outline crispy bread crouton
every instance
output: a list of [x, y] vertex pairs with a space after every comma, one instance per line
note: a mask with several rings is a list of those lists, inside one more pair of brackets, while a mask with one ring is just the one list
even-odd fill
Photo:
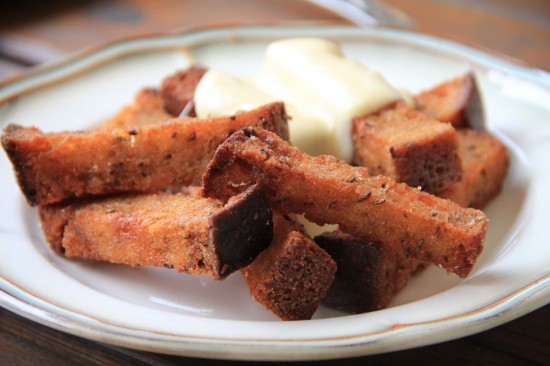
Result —
[[463, 129], [458, 131], [459, 141], [459, 154], [461, 158], [463, 166], [463, 175], [461, 180], [452, 184], [446, 189], [436, 194], [440, 197], [449, 199], [459, 204], [464, 207], [482, 208], [498, 195], [501, 190], [508, 171], [509, 161], [505, 145], [493, 136], [486, 132], [480, 132], [469, 129]]
[[[164, 102], [164, 108], [166, 111], [174, 116], [179, 116], [188, 103], [192, 102], [194, 97], [194, 93], [197, 85], [203, 76], [207, 72], [207, 68], [197, 65], [192, 65], [191, 67], [177, 72], [173, 75], [166, 77], [162, 82], [160, 91]], [[187, 114], [189, 116], [195, 116], [194, 106]]]
[[207, 69], [198, 65], [193, 65], [187, 69], [179, 71], [174, 74], [167, 77], [162, 82], [160, 90], [153, 88], [145, 88], [141, 90], [136, 94], [132, 103], [124, 107], [113, 116], [103, 123], [98, 126], [98, 129], [111, 129], [125, 127], [137, 127], [162, 122], [168, 119], [180, 116], [183, 109], [189, 104], [185, 116], [194, 117], [196, 116], [193, 105], [194, 92], [198, 83]]
[[363, 117], [355, 118], [352, 125], [352, 136], [354, 156], [354, 162], [358, 165], [367, 167], [372, 175], [382, 174], [414, 187], [418, 187], [427, 192], [438, 192], [460, 179], [462, 170], [457, 151], [457, 137], [455, 129], [449, 124], [445, 124], [435, 120], [402, 104], [398, 103], [394, 106]]
[[161, 122], [174, 117], [165, 111], [163, 105], [164, 103], [159, 91], [155, 89], [145, 88], [138, 92], [135, 97], [133, 102], [129, 105], [124, 107], [112, 117], [98, 126], [97, 128], [105, 130], [128, 127], [138, 127]]
[[214, 279], [218, 280], [247, 265], [270, 243], [273, 233], [272, 213], [259, 186], [253, 186], [239, 195], [234, 197], [224, 206], [220, 200], [182, 194], [159, 193], [106, 198], [69, 204], [57, 204], [39, 207], [40, 221], [46, 237], [53, 249], [67, 257], [106, 261], [134, 266], [163, 266], [191, 274], [207, 274]]
[[203, 172], [219, 144], [235, 131], [246, 126], [261, 126], [277, 132], [284, 138], [289, 138], [285, 111], [283, 103], [273, 103], [236, 116], [209, 119], [187, 118], [172, 119], [163, 123], [128, 129], [83, 131], [77, 132], [45, 133], [36, 128], [13, 125], [6, 127], [2, 136], [2, 144], [12, 162], [21, 189], [30, 205], [42, 205], [62, 201], [70, 198], [126, 192], [152, 192], [164, 189], [199, 183]]
[[355, 237], [398, 243], [411, 255], [421, 260], [428, 260], [462, 277], [466, 276], [471, 270], [482, 249], [487, 228], [488, 220], [482, 212], [472, 209], [465, 209], [448, 200], [441, 199], [384, 176], [370, 176], [366, 168], [352, 166], [331, 156], [312, 157], [302, 153], [274, 134], [261, 128], [246, 128], [234, 134], [219, 146], [203, 178], [204, 195], [226, 199], [257, 181], [264, 184], [268, 199], [273, 208], [285, 213], [304, 213], [307, 219], [319, 225], [330, 224], [339, 224], [341, 230]]
[[424, 91], [414, 97], [416, 108], [420, 111], [437, 120], [450, 123], [456, 128], [461, 128], [479, 126], [483, 125], [484, 114], [481, 96], [479, 92], [474, 74], [470, 72], [466, 74], [444, 82], [435, 86], [432, 89]]
[[274, 218], [274, 237], [272, 242], [250, 265], [240, 270], [250, 289], [251, 294], [254, 299], [283, 320], [303, 320], [310, 319], [318, 308], [334, 278], [336, 264], [327, 253], [318, 246], [303, 232], [303, 228], [289, 218], [275, 213]]
[[425, 266], [425, 262], [406, 255], [399, 244], [384, 243], [355, 238], [342, 232], [337, 231], [318, 235], [314, 239], [317, 244], [331, 255], [338, 265], [335, 278], [323, 302], [326, 306], [351, 313], [362, 313], [385, 308], [396, 293], [406, 286], [411, 275]]

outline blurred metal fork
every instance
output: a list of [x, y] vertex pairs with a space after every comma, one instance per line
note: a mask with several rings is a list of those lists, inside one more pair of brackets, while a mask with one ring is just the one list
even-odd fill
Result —
[[400, 10], [375, 0], [309, 0], [312, 2], [327, 9], [349, 20], [359, 26], [370, 26], [379, 25], [402, 28], [413, 28], [415, 25], [414, 21], [406, 14]]

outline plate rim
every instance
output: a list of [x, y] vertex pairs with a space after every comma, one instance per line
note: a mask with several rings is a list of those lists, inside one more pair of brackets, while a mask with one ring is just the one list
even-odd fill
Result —
[[[91, 46], [70, 53], [60, 58], [37, 65], [21, 73], [0, 81], [0, 105], [18, 96], [63, 80], [108, 62], [114, 58], [118, 58], [141, 52], [149, 47], [139, 46], [139, 42], [159, 42], [164, 39], [173, 39], [171, 45], [155, 46], [159, 49], [165, 47], [174, 48], [178, 38], [215, 32], [228, 34], [228, 40], [236, 36], [242, 36], [247, 32], [267, 32], [291, 30], [295, 32], [320, 29], [330, 32], [336, 31], [356, 35], [376, 35], [384, 37], [394, 37], [426, 47], [432, 47], [437, 44], [441, 51], [454, 54], [459, 53], [465, 53], [466, 57], [486, 66], [507, 71], [540, 84], [546, 88], [550, 89], [550, 72], [518, 62], [512, 59], [504, 59], [479, 48], [443, 38], [414, 31], [380, 26], [367, 28], [362, 28], [352, 25], [343, 25], [336, 22], [329, 22], [316, 21], [312, 22], [290, 22], [248, 23], [244, 25], [239, 23], [217, 24], [187, 27], [170, 31], [160, 31], [137, 35], [133, 35]], [[85, 61], [78, 71], [58, 71], [61, 69]], [[99, 60], [84, 61], [88, 58], [92, 58], [102, 53], [107, 53]], [[47, 73], [55, 73], [45, 81], [39, 79]], [[32, 87], [24, 85], [29, 82], [39, 84]], [[127, 49], [117, 51], [117, 47]], [[63, 74], [55, 77], [56, 72]]]
[[[423, 346], [448, 341], [486, 330], [520, 317], [547, 304], [550, 297], [550, 273], [515, 291], [515, 292], [488, 305], [454, 316], [434, 320], [405, 324], [398, 324], [378, 332], [357, 335], [348, 337], [298, 340], [294, 339], [272, 340], [234, 339], [182, 336], [167, 333], [137, 329], [111, 323], [65, 309], [36, 297], [15, 285], [10, 284], [19, 295], [0, 289], [0, 304], [7, 309], [23, 317], [54, 329], [85, 338], [118, 346], [173, 355], [219, 359], [269, 361], [296, 361], [315, 360], [362, 356]], [[433, 327], [441, 323], [447, 325], [454, 333], [440, 333], [442, 328], [438, 328], [434, 331]], [[428, 328], [430, 336], [421, 340], [411, 341], [410, 337], [416, 337], [418, 332], [425, 333]], [[405, 347], [393, 347], [403, 339], [409, 341]], [[401, 332], [401, 328], [411, 332]], [[289, 346], [294, 353], [288, 351]]]

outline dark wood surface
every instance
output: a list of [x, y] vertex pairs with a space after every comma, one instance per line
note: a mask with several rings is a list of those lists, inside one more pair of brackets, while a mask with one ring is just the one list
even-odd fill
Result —
[[[9, 6], [2, 5], [0, 13], [0, 80], [13, 76], [28, 69], [34, 65], [56, 59], [73, 51], [125, 36], [207, 24], [285, 20], [325, 20], [346, 22], [342, 18], [304, 1], [286, 0], [261, 1], [257, 0], [232, 1], [229, 8], [224, 0], [168, 0], [156, 1], [134, 0], [101, 1], [83, 0], [51, 1], [21, 1]], [[384, 3], [406, 13], [414, 23], [413, 29], [468, 44], [516, 62], [550, 71], [550, 0], [495, 0], [473, 1], [445, 0], [388, 0]], [[385, 354], [349, 359], [346, 364], [400, 365], [405, 364], [439, 365], [443, 364], [518, 365], [550, 365], [550, 304], [523, 317], [482, 333], [441, 344]], [[246, 365], [246, 362], [199, 359], [157, 354], [110, 346], [63, 333], [38, 324], [0, 308], [0, 365]], [[310, 364], [337, 365], [342, 361], [323, 361]], [[277, 362], [282, 365], [291, 363]]]

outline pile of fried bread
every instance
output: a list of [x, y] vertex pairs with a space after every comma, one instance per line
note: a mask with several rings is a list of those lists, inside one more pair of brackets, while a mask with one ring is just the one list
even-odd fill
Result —
[[[505, 145], [491, 134], [472, 129], [472, 120], [484, 117], [474, 73], [465, 73], [413, 96], [412, 103], [393, 102], [370, 114], [355, 117], [352, 122], [353, 161], [346, 162], [329, 155], [310, 156], [289, 143], [289, 118], [283, 102], [275, 102], [229, 116], [210, 118], [196, 118], [193, 101], [194, 91], [208, 68], [197, 64], [166, 77], [157, 88], [140, 89], [132, 102], [99, 126], [84, 131], [44, 132], [36, 128], [11, 124], [2, 131], [2, 145], [11, 160], [18, 183], [30, 206], [37, 206], [42, 229], [53, 251], [63, 256], [135, 266], [160, 266], [193, 275], [208, 275], [214, 280], [222, 280], [237, 270], [244, 277], [254, 300], [283, 320], [309, 320], [321, 304], [353, 314], [383, 309], [414, 274], [432, 263], [463, 278], [469, 274], [483, 248], [488, 221], [481, 209], [500, 193], [510, 163]], [[317, 225], [336, 224], [338, 229], [311, 237], [297, 219], [299, 214]]]

